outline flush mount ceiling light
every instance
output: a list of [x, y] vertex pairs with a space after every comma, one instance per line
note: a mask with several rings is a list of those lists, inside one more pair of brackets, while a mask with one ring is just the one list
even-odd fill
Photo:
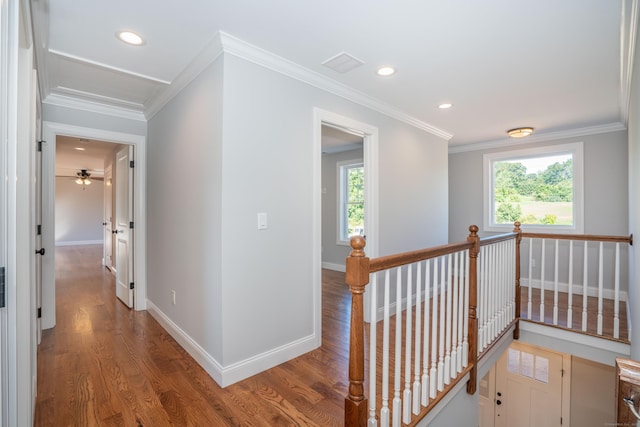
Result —
[[453, 107], [453, 104], [451, 103], [443, 103], [437, 106], [439, 107], [437, 108], [442, 109], [449, 109]]
[[384, 77], [393, 75], [396, 71], [395, 68], [394, 68], [390, 66], [382, 66], [384, 67], [380, 67], [377, 71], [377, 75], [382, 76]]
[[131, 45], [138, 46], [142, 45], [145, 43], [143, 38], [139, 35], [133, 32], [129, 31], [120, 31], [116, 33], [116, 37], [123, 42]]
[[529, 136], [535, 131], [532, 127], [519, 127], [521, 128], [516, 128], [508, 130], [507, 133], [510, 137], [517, 138], [521, 138]]
[[82, 147], [74, 147], [75, 150], [81, 151], [85, 151], [86, 149]]

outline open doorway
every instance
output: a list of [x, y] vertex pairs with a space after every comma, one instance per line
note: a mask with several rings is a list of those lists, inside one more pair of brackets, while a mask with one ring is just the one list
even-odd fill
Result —
[[[344, 152], [348, 158], [360, 152], [364, 174], [363, 181], [364, 191], [364, 220], [363, 229], [356, 231], [366, 234], [367, 242], [366, 252], [369, 257], [377, 257], [378, 213], [378, 128], [328, 111], [314, 109], [314, 148], [315, 164], [314, 185], [314, 226], [313, 235], [315, 244], [314, 265], [315, 330], [320, 341], [322, 326], [322, 274], [323, 266], [339, 270], [344, 269], [346, 254], [350, 253], [348, 244], [337, 244], [341, 237], [337, 226], [325, 225], [324, 221], [330, 214], [325, 215], [325, 201], [329, 193], [329, 185], [333, 185], [332, 191], [337, 198], [338, 165], [328, 166], [333, 171], [324, 173], [323, 166], [323, 153], [336, 150]], [[331, 216], [338, 217], [337, 209], [338, 199], [334, 203], [327, 204], [326, 208], [331, 211], [333, 206], [337, 206]], [[369, 320], [369, 299], [365, 297], [365, 320]], [[332, 175], [334, 184], [323, 185], [323, 179]], [[348, 236], [342, 236], [342, 239], [348, 242]], [[344, 228], [348, 234], [348, 227]], [[331, 251], [332, 257], [328, 257]]]
[[341, 128], [323, 124], [322, 129], [322, 268], [345, 272], [345, 260], [350, 251], [349, 238], [354, 235], [366, 235], [366, 219], [364, 213], [364, 170], [363, 149], [364, 139], [362, 135], [349, 132]]
[[79, 250], [86, 248], [95, 251], [99, 247], [102, 257], [101, 264], [115, 275], [116, 295], [128, 307], [133, 307], [133, 294], [130, 284], [132, 261], [130, 248], [133, 243], [129, 225], [132, 220], [132, 193], [130, 185], [130, 147], [127, 145], [64, 135], [58, 135], [56, 139], [55, 226], [55, 244], [58, 250], [60, 246], [71, 246]]
[[[108, 231], [115, 235], [111, 247], [112, 267], [116, 274], [116, 281], [120, 282], [129, 298], [127, 305], [132, 306], [137, 310], [146, 310], [146, 248], [144, 244], [135, 245], [129, 244], [125, 250], [128, 268], [119, 268], [117, 262], [117, 243], [124, 238], [139, 242], [146, 242], [144, 222], [146, 205], [145, 160], [145, 137], [141, 136], [49, 122], [43, 122], [43, 135], [46, 142], [43, 146], [43, 247], [48, 248], [48, 256], [43, 257], [42, 312], [42, 329], [54, 327], [56, 323], [55, 292], [55, 259], [54, 250], [56, 242], [83, 242], [75, 237], [63, 237], [56, 204], [56, 182], [66, 179], [66, 184], [86, 194], [92, 186], [105, 188], [105, 175], [108, 171], [104, 160], [95, 167], [74, 165], [68, 167], [57, 161], [57, 147], [59, 139], [63, 145], [66, 137], [70, 138], [73, 143], [71, 149], [80, 152], [77, 148], [87, 148], [87, 144], [94, 142], [113, 155], [111, 184], [116, 190], [118, 186], [113, 185], [115, 179], [122, 181], [123, 177], [114, 175], [118, 169], [115, 163], [123, 157], [121, 171], [125, 170], [128, 181], [119, 188], [126, 188], [126, 198], [129, 202], [125, 210], [127, 218], [117, 223], [117, 215], [113, 217], [110, 229], [104, 224], [109, 217], [104, 212], [104, 192], [102, 192], [102, 202], [94, 213], [99, 216], [97, 224], [98, 232], [94, 227], [95, 240], [100, 242], [109, 241], [110, 237], [104, 238]], [[82, 174], [88, 174], [91, 184], [83, 183], [86, 189], [82, 190]], [[109, 264], [108, 255], [103, 253], [103, 264]], [[118, 271], [127, 271], [128, 275], [118, 278]], [[91, 237], [84, 236], [85, 241], [91, 242]], [[117, 205], [114, 201], [113, 210], [115, 215]], [[114, 193], [113, 200], [119, 197]], [[135, 162], [133, 157], [134, 151], [136, 155]]]

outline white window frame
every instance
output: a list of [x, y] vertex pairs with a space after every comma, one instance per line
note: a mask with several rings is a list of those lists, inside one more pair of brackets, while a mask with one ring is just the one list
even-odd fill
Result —
[[513, 230], [513, 224], [496, 224], [494, 216], [494, 185], [493, 166], [494, 162], [515, 159], [541, 157], [565, 154], [571, 154], [573, 158], [573, 226], [561, 225], [527, 224], [522, 227], [528, 232], [571, 234], [582, 234], [584, 230], [584, 180], [583, 165], [584, 159], [582, 142], [571, 143], [540, 147], [535, 147], [509, 151], [484, 154], [483, 159], [483, 175], [484, 231], [495, 232], [508, 232]]
[[[337, 244], [341, 245], [350, 246], [350, 240], [348, 234], [348, 222], [346, 206], [348, 194], [348, 181], [346, 178], [347, 171], [352, 168], [363, 167], [364, 169], [364, 163], [362, 158], [342, 161], [336, 163], [337, 167], [338, 199], [337, 226]], [[365, 228], [366, 226], [366, 217], [365, 219]]]

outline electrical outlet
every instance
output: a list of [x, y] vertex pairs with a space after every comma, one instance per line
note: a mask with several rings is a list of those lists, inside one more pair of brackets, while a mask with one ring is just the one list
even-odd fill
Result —
[[172, 299], [172, 304], [175, 305], [176, 305], [176, 291], [174, 290], [171, 291]]

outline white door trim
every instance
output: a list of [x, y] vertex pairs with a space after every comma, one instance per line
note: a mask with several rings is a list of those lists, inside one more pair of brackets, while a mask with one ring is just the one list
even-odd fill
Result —
[[[365, 168], [365, 216], [367, 235], [367, 242], [365, 250], [368, 257], [375, 257], [378, 253], [378, 238], [379, 234], [378, 213], [378, 188], [379, 165], [378, 158], [379, 148], [377, 127], [331, 112], [314, 107], [314, 118], [313, 127], [314, 131], [313, 146], [314, 165], [313, 180], [313, 267], [314, 275], [313, 279], [314, 295], [314, 329], [320, 341], [322, 317], [321, 311], [322, 287], [321, 271], [322, 265], [321, 202], [322, 198], [321, 189], [322, 154], [321, 149], [322, 123], [329, 124], [359, 134], [363, 135], [363, 157]], [[367, 286], [364, 300], [365, 320], [369, 320], [369, 299]]]
[[136, 157], [134, 172], [134, 238], [137, 243], [134, 248], [134, 269], [135, 273], [134, 310], [143, 310], [147, 309], [146, 286], [146, 137], [144, 136], [45, 121], [43, 125], [43, 134], [45, 142], [43, 150], [43, 245], [52, 256], [43, 258], [43, 302], [42, 325], [43, 329], [55, 327], [55, 282], [54, 275], [55, 261], [54, 257], [55, 235], [55, 157], [56, 136], [61, 135], [86, 138], [135, 146]]

